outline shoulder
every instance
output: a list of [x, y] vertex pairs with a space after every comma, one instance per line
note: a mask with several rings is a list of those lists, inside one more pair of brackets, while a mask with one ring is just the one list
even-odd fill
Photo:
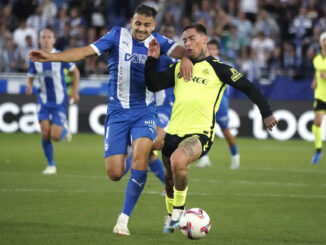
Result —
[[157, 39], [160, 44], [168, 42], [169, 44], [173, 44], [174, 42], [173, 40], [166, 37], [156, 32], [151, 34]]
[[226, 69], [228, 70], [232, 67], [224, 63], [220, 60], [212, 57], [210, 56], [206, 58], [206, 60], [215, 70], [217, 69], [222, 70], [226, 70]]

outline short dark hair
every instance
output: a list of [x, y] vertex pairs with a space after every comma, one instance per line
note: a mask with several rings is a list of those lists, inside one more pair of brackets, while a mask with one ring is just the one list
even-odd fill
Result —
[[219, 42], [215, 39], [210, 40], [207, 44], [208, 45], [215, 45], [219, 50], [220, 48]]
[[157, 14], [157, 12], [155, 8], [149, 6], [144, 4], [140, 4], [140, 6], [139, 4], [135, 10], [134, 14], [139, 13], [137, 14], [143, 15], [149, 17], [153, 17], [154, 19]]
[[199, 23], [192, 23], [184, 27], [183, 32], [189, 29], [193, 29], [192, 28], [196, 30], [197, 32], [202, 34], [207, 35], [207, 32], [205, 26]]

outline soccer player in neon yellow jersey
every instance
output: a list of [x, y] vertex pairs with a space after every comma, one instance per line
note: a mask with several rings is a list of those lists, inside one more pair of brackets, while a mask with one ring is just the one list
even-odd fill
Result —
[[312, 164], [318, 164], [321, 158], [322, 154], [322, 144], [321, 125], [323, 117], [326, 111], [326, 58], [325, 60], [326, 54], [326, 31], [320, 35], [320, 39], [321, 53], [317, 54], [313, 59], [313, 63], [315, 70], [315, 75], [311, 86], [314, 90], [314, 102], [313, 106], [315, 114], [314, 121], [312, 127], [312, 131], [315, 137], [314, 142], [316, 151], [312, 159]]
[[164, 145], [162, 151], [162, 157], [164, 165], [166, 169], [165, 179], [166, 187], [166, 205], [168, 213], [163, 231], [167, 233], [172, 233], [174, 229], [179, 227], [179, 221], [184, 209], [188, 187], [188, 166], [193, 162], [208, 152], [212, 144], [215, 133], [215, 116], [220, 104], [223, 93], [227, 84], [244, 92], [258, 107], [262, 116], [265, 125], [270, 131], [278, 123], [273, 115], [269, 105], [257, 87], [235, 69], [210, 56], [206, 57], [205, 52], [207, 44], [207, 36], [206, 29], [203, 25], [195, 23], [189, 25], [184, 28], [183, 39], [187, 55], [193, 63], [193, 75], [190, 81], [185, 81], [180, 74], [180, 62], [163, 72], [156, 71], [160, 49], [159, 43], [154, 39], [149, 43], [148, 56], [145, 66], [145, 76], [147, 88], [154, 92], [174, 86], [175, 102], [173, 106], [171, 118], [164, 141]]

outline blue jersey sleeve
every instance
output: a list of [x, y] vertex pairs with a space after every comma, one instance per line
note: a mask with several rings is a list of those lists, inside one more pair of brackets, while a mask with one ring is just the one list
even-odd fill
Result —
[[36, 72], [35, 66], [33, 61], [30, 60], [28, 70], [28, 76], [33, 77], [35, 76]]
[[119, 27], [114, 27], [106, 34], [101, 38], [95, 42], [90, 45], [95, 51], [96, 52], [98, 56], [102, 54], [104, 52], [111, 49], [112, 48], [115, 41], [119, 39], [117, 37], [116, 39], [116, 34], [120, 31]]
[[171, 53], [177, 45], [174, 41], [168, 38], [157, 33], [155, 33], [154, 37], [156, 38], [159, 43], [161, 51], [161, 54], [166, 54], [164, 55], [170, 56]]

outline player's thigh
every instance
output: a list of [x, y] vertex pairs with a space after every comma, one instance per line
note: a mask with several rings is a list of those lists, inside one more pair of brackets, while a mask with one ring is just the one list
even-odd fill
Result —
[[140, 137], [142, 138], [137, 138], [132, 144], [132, 168], [139, 170], [146, 170], [148, 167], [148, 160], [152, 147], [153, 142], [152, 141], [150, 138], [146, 137]]
[[157, 131], [157, 135], [153, 143], [153, 147], [151, 147], [155, 150], [161, 150], [163, 148], [164, 142], [164, 138], [166, 134], [165, 130], [161, 127], [156, 126], [158, 127], [156, 127]]
[[183, 167], [187, 166], [191, 163], [196, 160], [201, 156], [202, 152], [202, 145], [198, 136], [197, 135], [193, 135], [191, 136], [186, 138], [182, 141], [181, 142], [176, 150], [175, 150], [171, 156], [171, 163], [179, 165], [178, 167]]
[[[116, 155], [123, 155], [127, 154], [127, 148], [129, 144], [130, 146], [130, 127], [129, 122], [110, 122], [109, 118], [107, 117], [105, 121], [104, 132], [104, 158], [107, 158]], [[124, 164], [124, 163], [121, 159], [120, 164]]]

